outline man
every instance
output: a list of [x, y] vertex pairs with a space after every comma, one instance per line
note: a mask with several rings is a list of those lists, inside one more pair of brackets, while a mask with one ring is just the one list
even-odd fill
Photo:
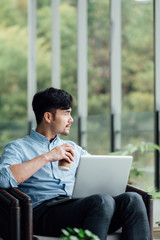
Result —
[[[114, 198], [108, 195], [95, 195], [84, 198], [65, 201], [65, 197], [70, 196], [72, 192], [75, 179], [76, 171], [81, 155], [88, 153], [73, 142], [69, 141], [64, 141], [59, 138], [58, 134], [68, 135], [73, 121], [71, 113], [73, 102], [72, 96], [64, 91], [53, 88], [49, 88], [34, 95], [32, 105], [36, 117], [37, 125], [36, 129], [31, 131], [30, 135], [7, 144], [2, 154], [0, 168], [0, 186], [4, 188], [17, 187], [32, 198], [34, 217], [34, 233], [50, 236], [57, 236], [61, 235], [61, 229], [67, 227], [80, 227], [84, 229], [88, 229], [98, 236], [102, 240], [106, 240], [107, 234], [116, 230], [122, 227], [123, 235], [123, 240], [150, 240], [149, 226], [145, 207], [141, 198], [137, 193], [125, 193], [115, 197]], [[70, 170], [67, 172], [59, 171], [57, 162], [63, 159], [71, 163]]]

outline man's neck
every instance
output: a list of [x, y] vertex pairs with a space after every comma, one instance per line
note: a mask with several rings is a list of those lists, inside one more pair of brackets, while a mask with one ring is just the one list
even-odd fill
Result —
[[47, 129], [44, 127], [40, 125], [38, 125], [36, 129], [36, 133], [37, 132], [43, 135], [47, 138], [48, 138], [51, 143], [55, 138], [56, 136], [56, 134], [54, 134], [48, 129]]

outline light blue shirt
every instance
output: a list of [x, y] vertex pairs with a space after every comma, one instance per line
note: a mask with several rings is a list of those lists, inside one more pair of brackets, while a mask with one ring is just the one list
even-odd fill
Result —
[[[87, 154], [87, 152], [73, 142], [71, 141], [65, 141], [61, 139], [57, 136], [51, 143], [46, 137], [38, 133], [32, 129], [30, 136], [25, 137], [9, 143], [6, 146], [2, 154], [0, 162], [0, 187], [5, 188], [13, 187], [17, 187], [25, 193], [30, 196], [34, 207], [35, 207], [44, 201], [58, 196], [63, 195], [71, 196], [73, 189], [75, 178], [76, 171], [78, 166], [81, 155]], [[23, 163], [32, 159], [51, 150], [57, 146], [65, 143], [67, 143], [73, 146], [75, 155], [74, 158], [74, 162], [72, 163], [69, 171], [62, 171], [58, 169], [58, 161], [54, 162], [49, 162], [40, 169], [27, 180], [20, 184], [15, 180], [9, 167], [11, 165]]]

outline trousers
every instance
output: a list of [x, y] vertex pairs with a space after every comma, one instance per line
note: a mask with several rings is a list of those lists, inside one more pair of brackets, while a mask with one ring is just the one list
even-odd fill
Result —
[[[61, 229], [65, 229], [66, 227], [87, 229], [89, 230], [100, 238], [100, 240], [106, 240], [107, 234], [114, 232], [120, 228], [122, 228], [122, 239], [129, 240], [150, 240], [150, 230], [145, 206], [141, 196], [136, 193], [131, 192], [127, 192], [114, 197], [109, 196], [111, 195], [101, 194], [93, 195], [85, 198], [75, 199], [71, 199], [65, 202], [60, 203], [47, 206], [42, 206], [42, 208], [36, 208], [33, 210], [34, 222], [34, 234], [41, 234], [39, 235], [58, 237], [62, 234]], [[43, 213], [39, 215], [39, 211]]]

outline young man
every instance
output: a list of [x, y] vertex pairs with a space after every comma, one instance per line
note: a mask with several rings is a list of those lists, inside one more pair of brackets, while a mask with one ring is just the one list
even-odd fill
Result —
[[[149, 226], [145, 207], [141, 198], [137, 193], [125, 193], [115, 197], [114, 198], [108, 195], [93, 195], [89, 197], [74, 200], [62, 201], [66, 196], [70, 196], [72, 192], [75, 179], [76, 171], [81, 155], [88, 153], [73, 142], [69, 141], [64, 141], [59, 138], [58, 134], [68, 135], [73, 121], [71, 113], [73, 102], [72, 96], [65, 91], [52, 88], [36, 93], [33, 99], [33, 109], [36, 117], [37, 125], [36, 129], [31, 131], [30, 135], [7, 144], [2, 154], [0, 168], [0, 185], [2, 188], [17, 187], [32, 198], [34, 217], [34, 233], [49, 236], [57, 236], [61, 235], [61, 229], [67, 227], [80, 227], [84, 229], [88, 229], [98, 236], [102, 240], [106, 240], [107, 233], [113, 232], [121, 227], [123, 232], [123, 239], [128, 240], [150, 240]], [[68, 172], [63, 172], [58, 169], [58, 161], [64, 159], [72, 164]]]

